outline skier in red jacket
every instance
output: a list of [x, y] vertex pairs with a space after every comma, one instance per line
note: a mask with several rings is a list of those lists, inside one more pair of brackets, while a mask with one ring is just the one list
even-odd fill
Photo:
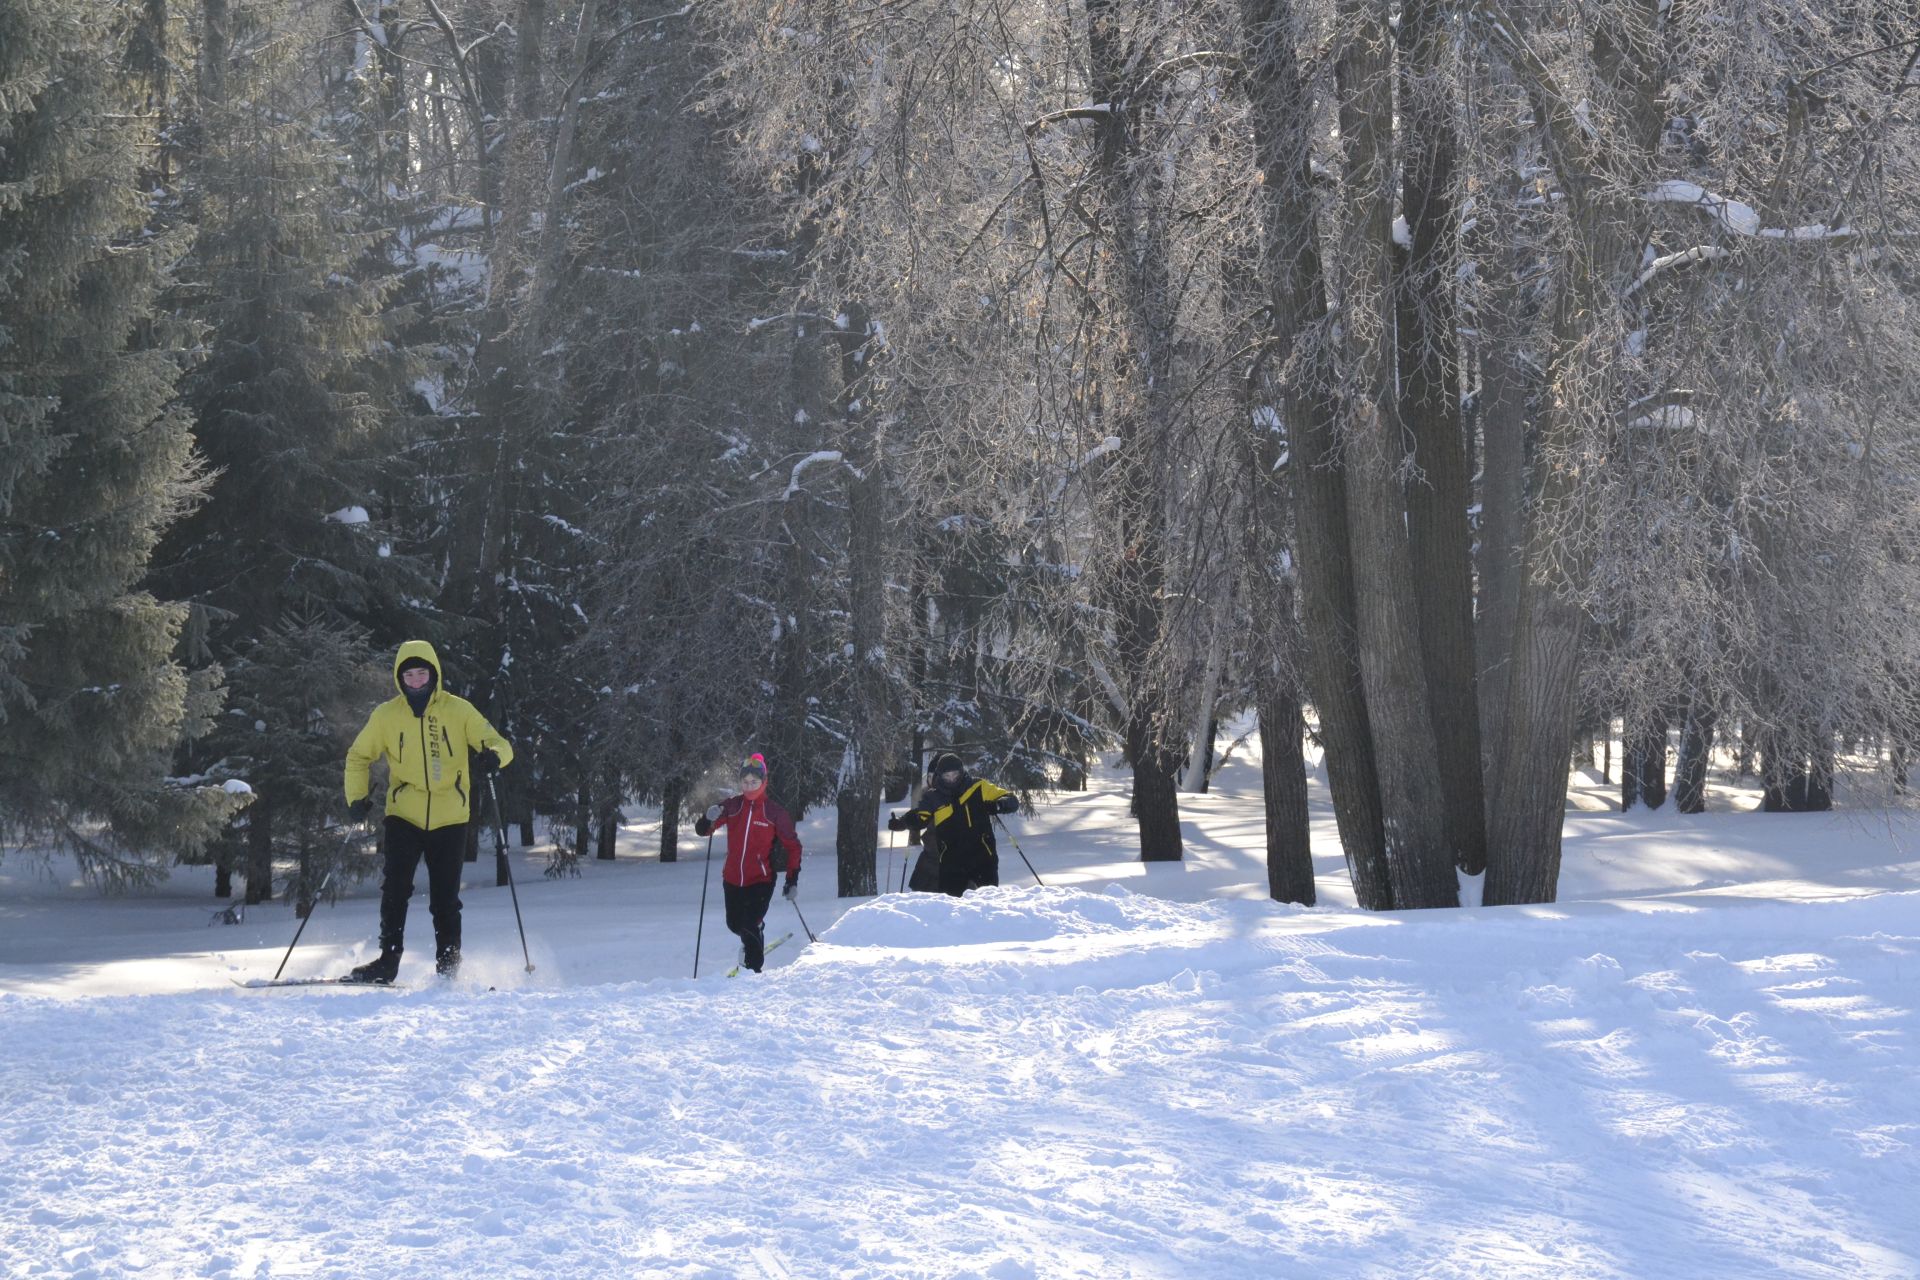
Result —
[[773, 896], [775, 872], [785, 870], [784, 897], [795, 897], [802, 850], [791, 816], [767, 794], [767, 764], [757, 752], [742, 764], [740, 774], [741, 794], [709, 808], [695, 823], [695, 832], [703, 837], [724, 825], [728, 844], [722, 875], [727, 927], [743, 941], [742, 966], [760, 973], [764, 959], [764, 921]]

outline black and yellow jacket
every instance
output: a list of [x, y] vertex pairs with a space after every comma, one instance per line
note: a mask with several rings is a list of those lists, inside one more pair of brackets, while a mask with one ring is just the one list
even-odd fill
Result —
[[[377, 706], [346, 754], [345, 797], [349, 805], [368, 795], [371, 763], [384, 756], [389, 764], [385, 812], [423, 829], [432, 830], [469, 821], [473, 792], [469, 772], [469, 753], [491, 748], [503, 767], [514, 757], [511, 746], [471, 703], [441, 688], [441, 668], [434, 649], [426, 641], [408, 641], [399, 648], [394, 660], [394, 681], [401, 694]], [[411, 709], [399, 681], [399, 666], [413, 657], [429, 663], [434, 673], [433, 691], [419, 715]]]
[[922, 792], [918, 805], [900, 816], [900, 826], [918, 831], [930, 827], [940, 858], [998, 857], [993, 828], [993, 815], [1015, 812], [1020, 804], [1015, 794], [989, 781], [968, 779], [962, 782], [958, 796], [953, 796], [937, 786]]

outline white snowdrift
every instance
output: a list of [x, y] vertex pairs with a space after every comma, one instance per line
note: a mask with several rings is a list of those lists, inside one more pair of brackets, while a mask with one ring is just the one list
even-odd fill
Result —
[[1175, 903], [1122, 890], [1001, 888], [963, 899], [892, 895], [853, 908], [795, 962], [758, 980], [678, 979], [570, 989], [229, 992], [83, 1000], [0, 998], [7, 1050], [0, 1062], [0, 1269], [11, 1275], [177, 1276], [1150, 1277], [1346, 1276], [1911, 1278], [1920, 1266], [1920, 1112], [1912, 1070], [1919, 894], [1630, 910], [1614, 905], [1380, 916], [1243, 901]]

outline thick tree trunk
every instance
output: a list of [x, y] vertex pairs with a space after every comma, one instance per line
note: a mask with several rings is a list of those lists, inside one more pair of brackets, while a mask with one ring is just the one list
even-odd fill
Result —
[[1690, 707], [1683, 723], [1679, 758], [1675, 770], [1675, 800], [1677, 811], [1686, 815], [1706, 812], [1706, 787], [1717, 716], [1711, 703], [1696, 700]]
[[870, 897], [878, 890], [877, 815], [887, 751], [896, 724], [888, 706], [888, 684], [885, 669], [885, 575], [887, 536], [883, 443], [874, 395], [873, 365], [879, 350], [864, 306], [846, 302], [841, 310], [846, 319], [837, 336], [840, 358], [842, 451], [848, 465], [847, 507], [852, 704], [846, 750], [836, 802], [839, 818], [836, 834], [838, 896]]
[[[1213, 742], [1217, 725], [1214, 713], [1224, 656], [1224, 642], [1218, 621], [1211, 616], [1208, 621], [1208, 650], [1197, 697], [1192, 711], [1190, 745], [1179, 789], [1190, 794], [1203, 794], [1208, 791], [1209, 773], [1213, 758]], [[1221, 608], [1231, 609], [1230, 601]]]
[[622, 791], [619, 778], [613, 770], [607, 770], [603, 775], [598, 802], [596, 859], [612, 861], [616, 859], [618, 834], [620, 825]]
[[[1373, 910], [1394, 907], [1372, 736], [1356, 651], [1356, 608], [1348, 542], [1346, 481], [1341, 469], [1329, 375], [1322, 357], [1316, 357], [1286, 384], [1284, 419], [1293, 451], [1288, 469], [1293, 482], [1307, 684], [1317, 715], [1342, 846], [1360, 905]], [[1284, 365], [1298, 344], [1318, 336], [1327, 322], [1326, 295], [1311, 174], [1313, 111], [1295, 54], [1293, 16], [1289, 0], [1240, 0], [1250, 45], [1246, 59], [1255, 141], [1269, 202], [1262, 246], [1272, 294], [1273, 364]]]
[[1832, 807], [1832, 783], [1834, 760], [1831, 747], [1810, 752], [1799, 746], [1782, 746], [1782, 735], [1774, 730], [1762, 735], [1759, 763], [1763, 786], [1762, 812], [1828, 812]]
[[[1521, 361], [1530, 304], [1521, 282], [1530, 274], [1518, 251], [1509, 249], [1504, 256], [1487, 255], [1498, 264], [1483, 283], [1475, 338], [1479, 379], [1476, 401], [1482, 468], [1478, 497], [1481, 510], [1475, 568], [1478, 586], [1475, 633], [1476, 669], [1483, 768], [1489, 767], [1495, 750], [1485, 738], [1498, 732], [1504, 721], [1518, 606], [1527, 485], [1528, 407], [1539, 381]], [[1511, 166], [1476, 215], [1483, 229], [1474, 238], [1490, 247], [1510, 245], [1522, 238], [1517, 214], [1523, 180], [1516, 164]], [[1524, 154], [1528, 131], [1513, 122], [1522, 105], [1502, 98], [1491, 77], [1484, 77], [1473, 87], [1495, 105], [1489, 111], [1492, 148], [1500, 155]]]
[[677, 844], [685, 786], [681, 779], [676, 778], [667, 782], [662, 795], [662, 825], [658, 848], [659, 860], [664, 863], [677, 862]]
[[1476, 691], [1470, 530], [1467, 521], [1470, 487], [1460, 410], [1453, 262], [1459, 223], [1453, 205], [1456, 143], [1448, 78], [1446, 11], [1437, 0], [1416, 0], [1403, 10], [1400, 28], [1400, 110], [1406, 135], [1402, 199], [1411, 241], [1396, 287], [1401, 420], [1413, 443], [1415, 470], [1406, 488], [1407, 526], [1418, 628], [1449, 845], [1462, 872], [1480, 874], [1486, 861], [1482, 747]]
[[1560, 862], [1579, 659], [1586, 618], [1578, 603], [1543, 587], [1522, 591], [1514, 644], [1507, 715], [1493, 754], [1494, 768], [1489, 777], [1489, 866], [1482, 900], [1488, 905], [1555, 901]]
[[1139, 832], [1142, 861], [1179, 861], [1183, 855], [1176, 776], [1179, 760], [1145, 729], [1144, 724], [1136, 723], [1128, 733], [1128, 753], [1132, 761], [1133, 801]]
[[1569, 246], [1561, 262], [1554, 303], [1547, 394], [1539, 418], [1538, 476], [1527, 508], [1509, 686], [1489, 779], [1489, 866], [1484, 899], [1489, 905], [1553, 901], [1557, 888], [1580, 655], [1586, 621], [1578, 599], [1590, 569], [1582, 521], [1584, 437], [1612, 408], [1618, 380], [1609, 361], [1624, 348], [1627, 288], [1639, 271], [1648, 228], [1647, 209], [1622, 192], [1637, 190], [1658, 149], [1665, 120], [1661, 97], [1668, 0], [1622, 0], [1619, 18], [1596, 27], [1590, 63], [1613, 98], [1621, 133], [1603, 140], [1557, 87], [1523, 32], [1499, 25], [1492, 31], [1521, 74], [1551, 144], [1551, 157], [1571, 218]]
[[1401, 476], [1405, 462], [1394, 392], [1394, 310], [1391, 283], [1392, 168], [1390, 151], [1393, 110], [1392, 47], [1381, 0], [1346, 5], [1347, 45], [1337, 65], [1347, 200], [1343, 324], [1356, 375], [1347, 434], [1347, 509], [1355, 586], [1358, 651], [1380, 785], [1388, 867], [1396, 908], [1457, 906], [1456, 853], [1451, 846], [1415, 607], [1415, 591]]
[[263, 792], [249, 808], [245, 905], [253, 905], [272, 900], [273, 856], [273, 834], [276, 805]]
[[1141, 162], [1135, 146], [1136, 128], [1147, 105], [1134, 99], [1135, 66], [1126, 22], [1115, 0], [1088, 0], [1088, 70], [1096, 100], [1127, 105], [1097, 121], [1096, 179], [1102, 193], [1113, 290], [1121, 301], [1125, 349], [1117, 366], [1123, 371], [1112, 396], [1114, 433], [1121, 440], [1105, 500], [1116, 539], [1112, 577], [1118, 667], [1128, 706], [1124, 743], [1134, 777], [1134, 806], [1139, 825], [1141, 858], [1146, 861], [1179, 860], [1183, 855], [1175, 778], [1182, 755], [1175, 696], [1166, 650], [1167, 433], [1182, 414], [1172, 363], [1172, 321], [1165, 225], [1167, 193], [1158, 189], [1159, 168]]
[[1263, 790], [1265, 802], [1266, 858], [1271, 899], [1314, 906], [1316, 889], [1311, 851], [1304, 739], [1305, 725], [1298, 689], [1274, 673], [1263, 674], [1256, 691], [1263, 756]]
[[1622, 810], [1628, 810], [1640, 802], [1650, 809], [1661, 809], [1667, 798], [1668, 725], [1664, 713], [1657, 712], [1637, 726], [1626, 746], [1622, 772]]

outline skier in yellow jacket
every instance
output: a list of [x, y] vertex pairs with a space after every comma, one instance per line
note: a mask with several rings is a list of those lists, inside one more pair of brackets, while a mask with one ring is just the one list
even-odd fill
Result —
[[350, 980], [386, 984], [395, 980], [402, 951], [405, 920], [418, 865], [424, 856], [429, 877], [429, 904], [435, 932], [437, 972], [450, 976], [459, 966], [461, 943], [461, 904], [458, 894], [466, 828], [475, 800], [470, 770], [488, 778], [514, 758], [511, 746], [469, 702], [443, 689], [439, 658], [429, 642], [414, 640], [402, 644], [394, 657], [394, 681], [399, 694], [376, 707], [347, 753], [344, 792], [353, 818], [364, 819], [370, 811], [370, 766], [382, 755], [389, 762], [382, 848], [384, 857], [378, 958], [351, 971]]

